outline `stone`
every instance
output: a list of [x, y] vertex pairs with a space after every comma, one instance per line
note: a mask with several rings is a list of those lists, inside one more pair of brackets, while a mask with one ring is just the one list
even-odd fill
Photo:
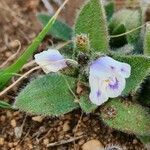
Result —
[[43, 121], [43, 117], [41, 116], [34, 116], [36, 117], [32, 117], [32, 120], [40, 123]]
[[14, 129], [15, 137], [18, 139], [20, 139], [22, 135], [22, 127], [15, 127]]
[[104, 146], [102, 144], [99, 140], [89, 140], [91, 141], [87, 141], [84, 145], [83, 143], [82, 150], [104, 150]]
[[49, 143], [49, 139], [47, 138], [43, 140], [43, 144], [46, 145], [50, 144]]
[[15, 128], [17, 124], [15, 119], [12, 119], [10, 124], [11, 124], [12, 127]]
[[0, 138], [0, 145], [4, 145], [4, 138]]
[[68, 121], [64, 123], [63, 126], [63, 131], [66, 132], [70, 130], [69, 122]]

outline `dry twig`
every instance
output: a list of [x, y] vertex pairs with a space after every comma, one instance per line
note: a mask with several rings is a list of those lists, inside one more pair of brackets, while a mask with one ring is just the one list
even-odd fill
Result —
[[56, 142], [48, 144], [47, 147], [52, 147], [61, 145], [73, 142], [84, 137], [83, 135], [78, 137], [73, 137], [67, 140], [63, 140]]
[[12, 88], [15, 86], [16, 86], [17, 82], [18, 83], [27, 76], [34, 71], [40, 69], [40, 67], [38, 66], [36, 67], [35, 67], [30, 70], [24, 74], [17, 80], [5, 89], [1, 92], [0, 91], [0, 96], [2, 96], [6, 93]]
[[[74, 135], [75, 138], [76, 134], [76, 133], [80, 124], [83, 117], [83, 114], [85, 113], [82, 112], [77, 124], [75, 128]], [[74, 149], [76, 149], [75, 144], [75, 140], [74, 143]]]

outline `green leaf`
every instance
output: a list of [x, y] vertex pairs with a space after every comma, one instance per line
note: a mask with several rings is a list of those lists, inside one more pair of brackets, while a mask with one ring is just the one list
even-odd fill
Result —
[[66, 57], [67, 58], [72, 58], [74, 53], [73, 46], [74, 46], [73, 43], [70, 43], [68, 44], [63, 47], [59, 49], [62, 55]]
[[[141, 26], [142, 23], [141, 14], [140, 10], [122, 9], [124, 10], [121, 10], [115, 13], [112, 18], [110, 22], [109, 27], [111, 29], [111, 33], [112, 33], [119, 28], [120, 25], [124, 25], [126, 29], [126, 32], [130, 31], [140, 26]], [[128, 43], [136, 43], [139, 37], [140, 33], [140, 29], [135, 30], [134, 32], [127, 34], [126, 38], [127, 38]], [[122, 34], [122, 32], [119, 33]]]
[[150, 136], [139, 136], [138, 138], [140, 139], [142, 143], [146, 144], [149, 143], [150, 145]]
[[138, 136], [138, 137], [140, 140], [144, 145], [147, 149], [148, 150], [149, 150], [150, 146], [150, 136]]
[[138, 91], [137, 93], [136, 98], [142, 105], [150, 107], [150, 76], [148, 76], [146, 80], [142, 83], [141, 87]]
[[[74, 91], [75, 91], [76, 81], [75, 79], [70, 77], [54, 74], [49, 74], [36, 79], [32, 81], [21, 91], [16, 99], [14, 106], [14, 108], [16, 108], [22, 111], [24, 111], [28, 113], [39, 115], [56, 116], [62, 115], [71, 111], [74, 109], [78, 108], [79, 106], [78, 104], [74, 102], [74, 97], [69, 88], [70, 88]], [[66, 79], [67, 81], [69, 83], [66, 83]]]
[[[46, 34], [49, 34], [53, 36], [55, 38], [60, 39], [66, 41], [71, 39], [72, 35], [72, 31], [71, 27], [70, 27], [66, 24], [61, 21], [57, 20], [56, 20], [53, 26], [49, 32]], [[38, 16], [37, 17], [40, 22], [45, 26], [52, 17], [53, 16], [46, 15], [48, 14], [40, 13], [36, 15]]]
[[[110, 45], [112, 48], [116, 48], [124, 46], [126, 43], [127, 45], [127, 41], [126, 36], [121, 36], [119, 37], [112, 37], [110, 40]], [[122, 34], [126, 32], [126, 29], [124, 25], [123, 24], [119, 24], [121, 25], [117, 26], [114, 30], [113, 27], [109, 26], [110, 35], [113, 35], [111, 36], [116, 35]]]
[[115, 5], [113, 1], [109, 1], [111, 2], [107, 2], [109, 3], [105, 5], [105, 9], [108, 22], [109, 21], [113, 15], [115, 11]]
[[111, 100], [105, 104], [101, 110], [101, 115], [102, 119], [106, 124], [112, 128], [117, 129], [117, 130], [131, 134], [144, 135], [150, 135], [150, 115], [148, 110], [140, 105], [129, 101], [130, 100], [125, 100], [113, 99]]
[[150, 56], [150, 24], [147, 24], [146, 29], [146, 31], [144, 39], [144, 55]]
[[138, 55], [129, 56], [121, 55], [113, 54], [115, 55], [112, 55], [113, 58], [119, 61], [127, 63], [131, 65], [131, 75], [127, 80], [126, 87], [124, 91], [123, 90], [123, 94], [129, 94], [132, 90], [132, 92], [136, 92], [140, 85], [144, 80], [149, 73], [150, 71], [150, 58]]
[[81, 96], [79, 102], [79, 104], [81, 108], [84, 112], [89, 113], [93, 112], [97, 107], [95, 104], [92, 104], [88, 97], [88, 95], [84, 96]]
[[11, 109], [13, 107], [11, 105], [6, 102], [2, 101], [0, 101], [0, 108], [7, 109]]
[[128, 44], [124, 45], [124, 46], [114, 50], [116, 52], [121, 55], [124, 54], [125, 55], [132, 54], [134, 50], [134, 46], [130, 44]]
[[28, 47], [22, 55], [17, 59], [15, 63], [12, 64], [12, 65], [5, 69], [1, 72], [0, 73], [0, 89], [2, 89], [7, 83], [15, 73], [19, 72], [22, 67], [33, 54], [36, 50], [46, 35], [48, 31], [49, 32], [53, 25], [57, 17], [59, 12], [61, 11], [59, 10], [58, 10], [55, 15], [51, 18], [47, 24], [43, 29], [33, 41]]
[[75, 32], [76, 36], [78, 34], [80, 35], [81, 33], [89, 35], [90, 44], [91, 48], [92, 48], [96, 51], [107, 52], [109, 48], [109, 39], [108, 35], [106, 19], [105, 12], [103, 7], [102, 0], [89, 0], [84, 6], [81, 10], [78, 17], [77, 18], [75, 25]]

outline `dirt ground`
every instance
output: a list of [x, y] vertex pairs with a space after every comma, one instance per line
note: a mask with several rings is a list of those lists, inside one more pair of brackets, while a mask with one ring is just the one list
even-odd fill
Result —
[[[137, 138], [133, 135], [128, 135], [124, 133], [119, 132], [109, 128], [100, 121], [97, 115], [89, 114], [85, 114], [80, 110], [76, 110], [63, 116], [59, 118], [44, 117], [38, 116], [33, 116], [17, 111], [4, 110], [0, 110], [0, 150], [49, 150], [77, 150], [81, 149], [82, 145], [91, 139], [98, 139], [105, 146], [112, 145], [116, 145], [120, 147], [125, 150], [144, 150], [143, 146]], [[46, 11], [41, 1], [39, 0], [28, 0], [24, 1], [20, 0], [1, 0], [0, 3], [0, 65], [16, 52], [19, 46], [14, 40], [18, 40], [21, 45], [21, 49], [20, 54], [27, 46], [37, 34], [41, 30], [41, 26], [37, 20], [35, 16], [37, 12]], [[14, 88], [3, 97], [4, 100], [13, 103], [15, 97], [20, 89], [27, 83], [30, 78], [37, 76], [39, 74], [39, 70], [29, 77], [29, 79], [25, 79], [23, 83], [21, 83], [16, 87]], [[38, 51], [42, 51], [49, 45], [51, 45], [54, 40], [50, 37], [46, 37], [44, 41], [39, 48]], [[25, 71], [31, 69], [29, 68], [24, 69], [21, 73]], [[46, 146], [51, 143], [49, 148]], [[76, 139], [77, 136], [80, 139]], [[67, 140], [71, 138], [71, 141]], [[14, 77], [11, 82], [15, 79]]]

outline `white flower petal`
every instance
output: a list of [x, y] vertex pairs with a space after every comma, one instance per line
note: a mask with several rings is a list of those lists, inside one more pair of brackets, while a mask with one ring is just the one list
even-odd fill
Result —
[[99, 89], [99, 82], [100, 82], [98, 77], [96, 77], [90, 74], [89, 79], [89, 84], [92, 90], [96, 90]]
[[119, 72], [120, 74], [121, 75], [125, 78], [129, 78], [129, 77], [131, 74], [131, 66], [129, 64], [125, 63], [121, 63], [120, 68], [120, 70], [118, 70], [118, 74]]
[[105, 68], [105, 64], [104, 66], [101, 61], [99, 59], [97, 60], [96, 60], [91, 64], [90, 69], [90, 74], [94, 76], [101, 77], [106, 76], [110, 74], [110, 68], [108, 71], [106, 66]]
[[64, 60], [59, 60], [58, 62], [54, 62], [42, 61], [39, 63], [39, 65], [43, 70], [45, 73], [53, 72], [57, 72], [67, 66], [66, 65], [66, 64]]
[[107, 56], [103, 56], [105, 57], [101, 57], [92, 63], [90, 67], [90, 74], [92, 74], [96, 76], [110, 76], [112, 73], [112, 75], [117, 74], [119, 74], [124, 77], [127, 78], [130, 76], [131, 72], [131, 66], [129, 64], [120, 62], [113, 59]]
[[121, 95], [122, 91], [124, 90], [126, 81], [125, 80], [123, 77], [119, 76], [118, 77], [114, 77], [110, 78], [108, 83], [107, 84], [106, 89], [105, 87], [106, 91], [106, 92], [108, 96], [108, 97], [112, 98], [119, 97], [117, 96]]
[[89, 79], [90, 89], [91, 87], [91, 92], [89, 97], [92, 103], [97, 104], [95, 105], [100, 105], [107, 101], [108, 99], [107, 95], [106, 94], [102, 89], [103, 85], [102, 87], [102, 82], [101, 78], [99, 78], [96, 76], [90, 74]]
[[34, 56], [36, 61], [44, 61], [42, 60], [51, 61], [56, 61], [64, 59], [63, 57], [58, 50], [53, 49], [49, 49], [46, 51], [44, 51], [38, 54], [37, 54]]
[[100, 89], [94, 90], [91, 89], [91, 93], [90, 93], [89, 97], [92, 103], [98, 105], [98, 106], [101, 105], [108, 100], [108, 98], [105, 92], [103, 91], [98, 90]]
[[42, 68], [45, 73], [54, 72], [56, 72], [67, 66], [66, 64], [66, 60], [64, 58], [59, 52], [58, 50], [50, 49], [46, 50], [48, 51], [44, 51], [40, 53], [35, 55], [35, 62]]
[[131, 67], [129, 64], [120, 62], [113, 59], [107, 56], [103, 56], [105, 57], [101, 57], [95, 61], [90, 65], [90, 71], [89, 82], [91, 90], [90, 96], [89, 96], [91, 101], [95, 104], [97, 105], [101, 105], [103, 103], [109, 99], [107, 98], [113, 98], [117, 97], [121, 94], [125, 87], [126, 82], [125, 79], [129, 77], [131, 73]]

